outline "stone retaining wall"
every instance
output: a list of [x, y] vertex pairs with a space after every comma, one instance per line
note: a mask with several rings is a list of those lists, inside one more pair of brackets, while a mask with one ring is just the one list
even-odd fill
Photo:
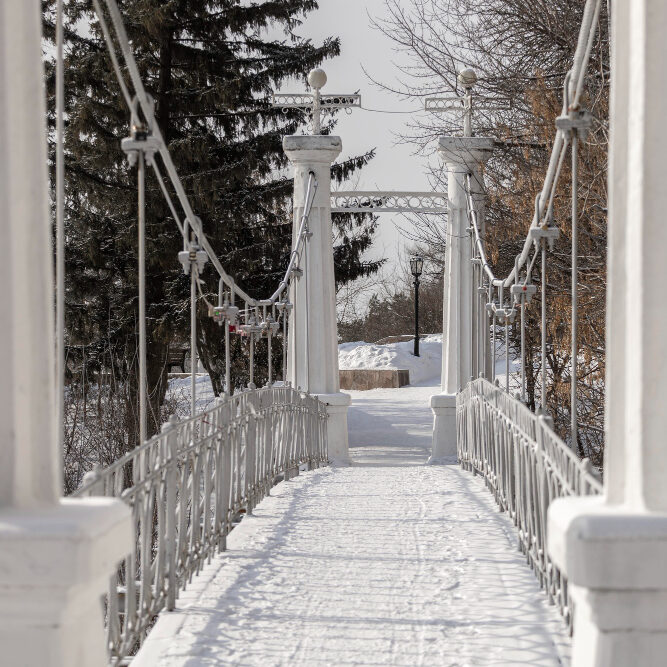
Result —
[[340, 388], [343, 390], [368, 390], [376, 388], [397, 388], [409, 385], [409, 370], [405, 369], [385, 370], [363, 369], [356, 369], [352, 370], [340, 370]]

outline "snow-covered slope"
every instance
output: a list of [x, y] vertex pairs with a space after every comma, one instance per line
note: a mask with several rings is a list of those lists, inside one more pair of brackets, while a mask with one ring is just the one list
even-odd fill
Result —
[[440, 378], [442, 358], [441, 350], [442, 342], [442, 334], [426, 336], [420, 340], [420, 357], [415, 357], [413, 353], [414, 341], [381, 345], [363, 342], [344, 343], [339, 345], [339, 368], [343, 370], [366, 369], [382, 370], [395, 369], [409, 369], [411, 384], [418, 384]]

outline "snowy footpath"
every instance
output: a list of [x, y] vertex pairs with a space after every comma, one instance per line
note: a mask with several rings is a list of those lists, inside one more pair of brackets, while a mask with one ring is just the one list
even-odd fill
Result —
[[458, 666], [477, 665], [514, 666], [567, 665], [567, 639], [555, 608], [550, 606], [517, 548], [513, 525], [499, 510], [481, 481], [454, 465], [426, 467], [432, 422], [428, 401], [436, 387], [422, 386], [353, 393], [349, 422], [353, 466], [312, 471], [280, 485], [228, 537], [228, 551], [214, 560], [179, 598], [177, 611], [161, 615], [133, 667], [230, 665], [249, 666], [328, 666], [345, 665]]

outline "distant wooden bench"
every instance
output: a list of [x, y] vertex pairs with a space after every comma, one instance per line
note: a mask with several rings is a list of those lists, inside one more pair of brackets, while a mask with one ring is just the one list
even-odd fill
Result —
[[168, 347], [167, 354], [166, 365], [168, 374], [172, 372], [174, 367], [180, 368], [182, 372], [186, 372], [185, 363], [186, 357], [189, 353], [189, 347], [181, 346], [175, 346], [171, 345]]
[[340, 387], [344, 390], [368, 390], [378, 388], [398, 388], [409, 385], [410, 381], [409, 376], [409, 370], [405, 369], [379, 370], [373, 369], [355, 369], [351, 370], [343, 370], [339, 371], [340, 379]]

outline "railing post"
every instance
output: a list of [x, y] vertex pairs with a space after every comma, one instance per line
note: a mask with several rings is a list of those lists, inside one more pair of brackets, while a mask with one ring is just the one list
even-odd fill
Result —
[[309, 220], [309, 229], [312, 235], [307, 242], [307, 267], [301, 280], [294, 281], [290, 300], [297, 305], [290, 314], [289, 335], [290, 339], [289, 378], [293, 385], [319, 397], [326, 404], [330, 418], [327, 423], [330, 458], [338, 464], [349, 464], [347, 413], [351, 396], [340, 392], [339, 378], [337, 329], [331, 212], [331, 165], [343, 148], [340, 137], [319, 136], [289, 136], [284, 138], [284, 149], [295, 169], [294, 202], [294, 240], [298, 232], [304, 210], [308, 179], [311, 172], [315, 174], [317, 186]]
[[167, 600], [166, 607], [168, 611], [174, 611], [178, 588], [178, 582], [176, 568], [177, 563], [176, 550], [176, 514], [178, 479], [177, 461], [178, 462], [177, 442], [175, 426], [177, 420], [173, 415], [168, 422], [162, 426], [162, 433], [167, 433], [165, 453], [167, 458], [166, 491], [166, 518], [165, 537], [167, 572]]
[[667, 115], [667, 71], [663, 68], [666, 55], [667, 5], [661, 0], [628, 0], [612, 3], [612, 76], [610, 124], [607, 326], [605, 476], [602, 498], [576, 498], [554, 501], [549, 510], [547, 547], [558, 567], [566, 573], [575, 605], [573, 667], [641, 665], [645, 667], [664, 665], [667, 652], [667, 538], [667, 403], [664, 389], [667, 372], [667, 349], [664, 334], [667, 324], [667, 311], [664, 307], [664, 287], [667, 282], [665, 211], [667, 207], [667, 191], [664, 187], [664, 160], [667, 148], [664, 120]]
[[481, 168], [491, 155], [494, 144], [491, 138], [469, 137], [441, 137], [439, 148], [447, 167], [448, 177], [448, 198], [446, 266], [443, 319], [442, 392], [431, 397], [431, 406], [434, 416], [432, 453], [429, 462], [433, 464], [455, 460], [457, 455], [456, 395], [472, 378], [472, 356], [470, 342], [473, 338], [472, 285], [472, 269], [470, 244], [467, 239], [468, 219], [467, 209], [466, 176], [471, 172], [476, 201], [481, 200], [482, 194]]
[[40, 0], [0, 3], [0, 215], [3, 238], [0, 247], [0, 347], [3, 351], [3, 379], [0, 390], [0, 641], [3, 664], [59, 667], [107, 665], [101, 598], [118, 563], [130, 550], [132, 537], [129, 509], [121, 502], [108, 498], [62, 499], [62, 461], [56, 422], [52, 255], [47, 174], [46, 112], [42, 55], [42, 8]]

